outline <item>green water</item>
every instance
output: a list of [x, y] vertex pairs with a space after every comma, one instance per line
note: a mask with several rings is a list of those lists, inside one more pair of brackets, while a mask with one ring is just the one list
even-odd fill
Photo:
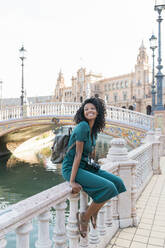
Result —
[[[5, 158], [0, 160], [0, 210], [31, 196], [49, 188], [59, 184], [64, 181], [61, 174], [61, 165], [56, 166], [51, 163], [49, 158], [47, 159], [47, 163], [45, 167], [41, 164], [36, 164], [32, 165], [27, 163], [13, 163], [9, 168], [8, 163], [9, 158]], [[97, 159], [105, 157], [109, 149], [110, 145], [111, 137], [106, 135], [99, 135], [96, 148], [96, 153]], [[34, 240], [37, 240], [37, 223], [36, 218], [33, 222], [33, 231], [30, 236], [30, 248], [35, 247]], [[16, 247], [15, 242], [15, 234], [14, 232], [7, 235], [8, 245], [7, 243], [7, 248], [12, 248]], [[52, 232], [54, 224], [53, 221], [53, 216], [50, 227], [50, 234], [52, 237]]]

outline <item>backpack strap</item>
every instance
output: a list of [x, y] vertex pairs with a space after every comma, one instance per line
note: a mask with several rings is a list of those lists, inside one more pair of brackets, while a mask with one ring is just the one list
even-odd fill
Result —
[[72, 127], [69, 127], [68, 132], [69, 137], [70, 136], [72, 131]]
[[75, 142], [67, 149], [66, 154], [76, 145], [76, 142]]

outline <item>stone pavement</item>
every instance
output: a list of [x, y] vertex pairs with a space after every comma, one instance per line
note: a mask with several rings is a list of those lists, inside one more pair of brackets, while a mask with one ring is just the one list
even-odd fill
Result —
[[111, 241], [107, 247], [108, 248], [160, 248], [165, 247], [165, 156], [161, 160], [161, 167], [162, 175], [157, 175], [153, 176], [151, 180], [143, 192], [139, 199], [137, 203], [137, 213], [139, 220], [139, 224], [137, 227], [133, 227], [122, 229], [120, 229]]

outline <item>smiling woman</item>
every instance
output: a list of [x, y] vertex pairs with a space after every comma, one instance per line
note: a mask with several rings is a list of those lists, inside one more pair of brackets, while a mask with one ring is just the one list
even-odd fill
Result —
[[90, 197], [91, 197], [93, 201], [84, 213], [77, 213], [77, 219], [80, 235], [84, 238], [86, 237], [88, 228], [88, 223], [90, 219], [92, 224], [95, 229], [96, 227], [96, 222], [97, 214], [100, 209], [108, 200], [117, 195], [127, 190], [126, 189], [122, 180], [118, 177], [99, 168], [95, 163], [91, 163], [91, 159], [95, 159], [95, 154], [96, 140], [99, 132], [101, 132], [105, 126], [105, 116], [106, 112], [104, 100], [95, 97], [91, 97], [83, 102], [81, 106], [78, 110], [74, 118], [77, 125], [73, 131], [70, 138], [68, 146], [71, 147], [73, 143], [77, 144], [71, 148], [67, 153], [64, 159], [62, 166], [62, 173], [65, 180], [69, 181], [72, 188], [72, 193], [79, 193], [82, 188]]

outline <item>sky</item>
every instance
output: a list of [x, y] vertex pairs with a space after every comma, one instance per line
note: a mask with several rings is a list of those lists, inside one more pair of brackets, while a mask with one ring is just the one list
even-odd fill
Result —
[[[151, 51], [149, 48], [149, 39], [153, 32], [157, 36], [158, 31], [156, 19], [158, 14], [154, 10], [154, 0], [121, 0], [117, 1], [103, 0], [5, 0], [0, 0], [0, 79], [3, 83], [2, 94], [2, 98], [13, 97], [20, 97], [21, 93], [21, 61], [19, 57], [19, 50], [23, 44], [27, 51], [26, 58], [24, 62], [24, 85], [28, 96], [53, 95], [59, 71], [62, 70], [65, 80], [66, 85], [71, 84], [71, 77], [76, 75], [77, 70], [81, 67], [86, 67], [87, 71], [91, 71], [95, 73], [100, 73], [105, 77], [111, 77], [123, 74], [129, 73], [134, 70], [138, 52], [143, 39], [151, 64]], [[165, 20], [162, 23], [162, 44], [165, 36]], [[165, 10], [161, 15], [165, 18]], [[165, 59], [162, 55], [162, 65]], [[164, 54], [164, 47], [162, 47], [162, 54]]]

